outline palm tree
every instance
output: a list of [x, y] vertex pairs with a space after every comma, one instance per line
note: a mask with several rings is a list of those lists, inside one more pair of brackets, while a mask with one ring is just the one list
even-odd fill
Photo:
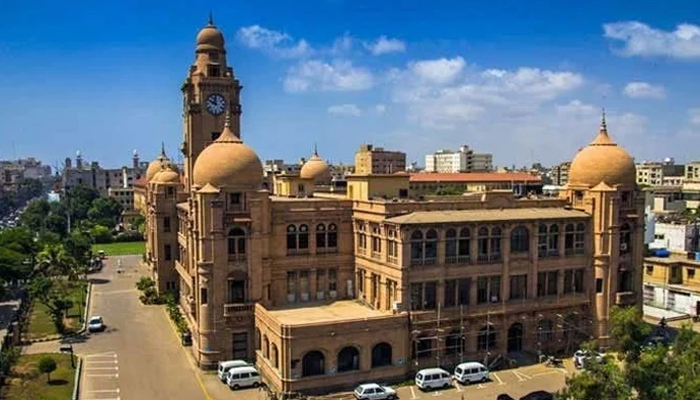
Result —
[[74, 263], [61, 244], [47, 244], [37, 256], [37, 263], [35, 272], [40, 273], [46, 276], [62, 276], [66, 275], [70, 276], [72, 273]]

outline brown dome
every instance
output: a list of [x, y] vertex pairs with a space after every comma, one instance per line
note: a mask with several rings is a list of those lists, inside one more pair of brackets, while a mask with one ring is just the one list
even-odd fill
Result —
[[330, 183], [331, 179], [330, 168], [328, 164], [318, 156], [316, 149], [314, 153], [308, 161], [304, 163], [300, 171], [300, 178], [313, 180], [316, 183]]
[[213, 22], [210, 17], [209, 24], [204, 27], [200, 31], [197, 36], [196, 43], [197, 43], [196, 50], [199, 51], [208, 51], [213, 50], [224, 51], [224, 37], [221, 31], [217, 27], [213, 25]]
[[178, 173], [168, 166], [166, 165], [165, 167], [155, 174], [150, 182], [152, 183], [165, 184], [180, 184], [180, 177]]
[[613, 142], [608, 133], [604, 118], [598, 136], [586, 147], [580, 150], [572, 162], [569, 173], [569, 184], [592, 187], [602, 182], [612, 186], [619, 185], [634, 185], [636, 181], [636, 169], [633, 159], [624, 149]]
[[201, 152], [195, 163], [193, 171], [193, 180], [195, 185], [204, 186], [208, 183], [218, 188], [225, 187], [243, 187], [258, 188], [263, 182], [263, 171], [261, 161], [253, 150], [231, 132], [227, 115], [226, 125], [220, 137]]
[[177, 166], [169, 159], [165, 153], [164, 146], [162, 146], [161, 154], [157, 158], [150, 162], [147, 168], [146, 173], [146, 181], [149, 182], [153, 179], [153, 177], [165, 167], [169, 168], [176, 172], [178, 171]]

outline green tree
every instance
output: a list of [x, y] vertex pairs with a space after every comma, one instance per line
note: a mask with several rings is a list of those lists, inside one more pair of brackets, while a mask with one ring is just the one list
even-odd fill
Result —
[[619, 357], [628, 362], [633, 362], [637, 360], [645, 343], [651, 332], [651, 327], [643, 321], [641, 311], [634, 307], [622, 308], [617, 306], [612, 308], [611, 313], [611, 330], [610, 332], [616, 343], [616, 347], [619, 351]]
[[96, 224], [111, 227], [116, 226], [120, 219], [123, 207], [117, 200], [111, 197], [101, 197], [92, 201], [90, 209], [88, 211], [87, 216], [89, 220]]
[[45, 199], [40, 199], [29, 202], [27, 206], [20, 216], [20, 220], [23, 226], [27, 227], [30, 231], [37, 232], [43, 230], [45, 226], [44, 223], [50, 212], [50, 207], [49, 202]]
[[47, 382], [49, 383], [51, 382], [50, 375], [53, 372], [57, 369], [57, 365], [54, 359], [47, 356], [40, 359], [37, 367], [39, 372], [47, 374]]
[[61, 203], [66, 206], [70, 213], [71, 217], [75, 224], [82, 220], [87, 219], [88, 212], [91, 206], [93, 201], [99, 197], [99, 194], [96, 190], [85, 185], [79, 185], [70, 189], [66, 196], [62, 199]]
[[53, 280], [41, 275], [33, 278], [29, 284], [28, 291], [31, 297], [34, 301], [38, 301], [47, 307], [47, 311], [55, 325], [57, 332], [62, 333], [65, 331], [64, 318], [66, 311], [72, 307], [72, 302], [68, 299], [67, 292], [68, 292], [64, 282], [60, 280]]
[[97, 243], [108, 243], [112, 241], [112, 234], [110, 229], [105, 226], [101, 225], [96, 225], [91, 229], [90, 233], [96, 244]]
[[73, 261], [67, 253], [63, 245], [59, 244], [47, 244], [37, 256], [37, 260], [36, 271], [46, 276], [66, 276], [70, 274], [71, 265]]
[[632, 398], [632, 389], [626, 381], [624, 373], [611, 357], [607, 356], [599, 363], [592, 360], [586, 363], [586, 370], [566, 379], [566, 383], [567, 387], [555, 396], [561, 400], [568, 400], [572, 399], [579, 400], [628, 400]]

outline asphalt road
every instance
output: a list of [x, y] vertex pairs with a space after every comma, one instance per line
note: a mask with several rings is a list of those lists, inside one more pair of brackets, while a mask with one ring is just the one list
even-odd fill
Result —
[[[102, 315], [107, 327], [104, 332], [88, 334], [76, 339], [74, 351], [84, 359], [80, 399], [85, 400], [138, 400], [142, 399], [185, 400], [206, 400], [192, 365], [175, 336], [162, 306], [145, 306], [140, 303], [135, 285], [139, 277], [148, 273], [140, 267], [140, 256], [115, 256], [107, 259], [103, 271], [90, 276], [93, 283], [90, 315]], [[121, 259], [123, 272], [117, 273], [117, 259]]]

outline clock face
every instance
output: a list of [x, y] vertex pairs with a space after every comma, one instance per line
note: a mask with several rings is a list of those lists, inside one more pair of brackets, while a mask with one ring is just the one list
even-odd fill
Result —
[[225, 109], [226, 105], [226, 101], [224, 97], [220, 94], [212, 94], [207, 98], [206, 103], [206, 110], [213, 115], [219, 115], [223, 113]]

